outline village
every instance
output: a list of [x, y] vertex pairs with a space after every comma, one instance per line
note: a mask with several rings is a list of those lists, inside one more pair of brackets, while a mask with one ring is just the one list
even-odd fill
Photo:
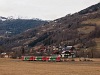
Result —
[[36, 47], [38, 46], [29, 49], [24, 47], [16, 48], [18, 49], [14, 51], [14, 50], [11, 52], [2, 52], [0, 55], [1, 58], [8, 58], [17, 59], [21, 59], [27, 61], [75, 61], [75, 58], [79, 58], [79, 61], [92, 61], [90, 59], [92, 54], [85, 48], [84, 49], [80, 51], [81, 50], [77, 50], [79, 49], [74, 47], [75, 46], [64, 46], [58, 45], [60, 46], [44, 46]]

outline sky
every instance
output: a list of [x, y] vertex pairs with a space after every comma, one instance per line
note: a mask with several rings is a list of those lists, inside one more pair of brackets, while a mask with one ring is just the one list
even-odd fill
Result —
[[0, 16], [8, 17], [9, 16], [13, 16], [15, 18], [39, 18], [45, 20], [53, 20], [61, 17], [66, 16], [66, 15], [71, 13], [72, 14], [86, 8], [99, 2], [100, 2], [100, 0], [0, 0]]

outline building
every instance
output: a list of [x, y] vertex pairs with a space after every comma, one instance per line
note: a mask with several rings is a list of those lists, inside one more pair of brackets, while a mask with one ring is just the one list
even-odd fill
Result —
[[64, 48], [63, 48], [61, 53], [61, 57], [66, 58], [72, 58], [76, 57], [76, 51], [74, 47], [72, 46], [68, 46]]

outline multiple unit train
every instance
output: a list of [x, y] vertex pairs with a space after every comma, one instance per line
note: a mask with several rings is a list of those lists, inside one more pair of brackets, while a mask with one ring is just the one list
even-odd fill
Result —
[[25, 61], [58, 61], [56, 62], [61, 61], [61, 57], [59, 56], [22, 56], [22, 60]]

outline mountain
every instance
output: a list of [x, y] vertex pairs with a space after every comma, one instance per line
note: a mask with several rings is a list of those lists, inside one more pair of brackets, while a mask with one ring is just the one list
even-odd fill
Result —
[[[60, 45], [58, 44], [66, 45], [70, 45], [82, 47], [84, 46], [85, 47], [91, 47], [97, 44], [96, 43], [94, 40], [95, 38], [100, 37], [100, 30], [99, 32], [100, 28], [99, 26], [100, 24], [99, 22], [98, 24], [96, 23], [100, 21], [100, 3], [97, 4], [92, 6], [91, 6], [77, 13], [73, 14], [69, 14], [64, 17], [60, 18], [50, 22], [45, 26], [44, 26], [37, 28], [37, 30], [40, 29], [42, 29], [37, 32], [38, 34], [39, 32], [39, 37], [36, 37], [37, 39], [30, 43], [28, 45], [32, 47], [36, 45], [40, 45], [42, 44], [46, 46], [47, 45]], [[90, 20], [91, 22], [88, 21]]]
[[24, 46], [26, 48], [31, 48], [36, 46], [37, 47], [42, 45], [47, 46], [55, 46], [53, 45], [57, 46], [61, 45], [62, 46], [71, 45], [80, 49], [83, 48], [91, 49], [96, 48], [94, 49], [98, 50], [100, 49], [99, 45], [100, 47], [100, 3], [97, 4], [92, 6], [91, 6], [79, 12], [73, 14], [69, 14], [64, 17], [49, 22], [35, 28], [32, 28], [27, 30], [22, 33], [17, 35], [10, 38], [4, 39], [4, 44], [3, 44], [7, 49], [10, 48], [14, 49], [18, 49], [18, 47]]
[[23, 32], [28, 29], [36, 27], [43, 24], [44, 24], [49, 22], [38, 19], [16, 19], [10, 18], [0, 17], [0, 36], [9, 37], [13, 36], [14, 35], [19, 34]]
[[100, 10], [100, 3], [93, 5], [79, 12], [79, 14], [85, 14], [94, 12], [98, 10]]
[[8, 19], [7, 18], [0, 16], [0, 21], [4, 21]]

